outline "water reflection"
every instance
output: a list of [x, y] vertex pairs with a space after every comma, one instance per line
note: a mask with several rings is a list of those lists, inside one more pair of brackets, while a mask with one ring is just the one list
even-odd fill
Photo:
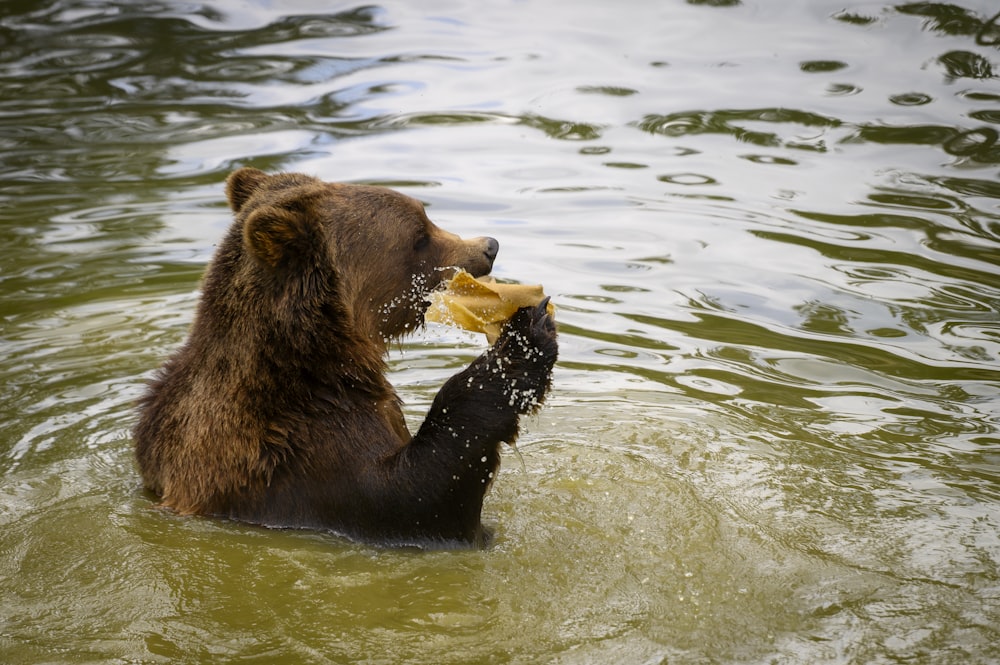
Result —
[[[987, 2], [866, 5], [723, 0], [643, 3], [629, 11], [597, 1], [569, 6], [431, 3], [317, 9], [314, 3], [11, 1], [0, 4], [0, 400], [7, 435], [0, 447], [1, 648], [14, 663], [83, 658], [96, 661], [247, 657], [350, 661], [364, 654], [397, 662], [988, 662], [997, 658], [1000, 472], [1000, 207], [997, 73], [1000, 14]], [[544, 283], [558, 302], [562, 344], [556, 395], [510, 456], [486, 508], [499, 533], [494, 550], [480, 554], [370, 551], [320, 534], [277, 533], [160, 514], [139, 490], [127, 431], [143, 378], [183, 337], [197, 299], [198, 277], [229, 220], [220, 185], [229, 170], [243, 164], [395, 186], [427, 202], [432, 216], [464, 234], [501, 237], [500, 278]], [[482, 350], [480, 339], [434, 327], [392, 353], [393, 375], [416, 425], [443, 379]]]

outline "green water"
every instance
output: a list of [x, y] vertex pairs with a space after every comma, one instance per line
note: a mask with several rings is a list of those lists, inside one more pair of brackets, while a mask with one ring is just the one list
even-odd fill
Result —
[[[1000, 9], [990, 0], [954, 4], [760, 0], [422, 2], [356, 6], [317, 2], [5, 0], [0, 9], [0, 663], [987, 663], [1000, 662]], [[447, 230], [500, 239], [497, 277], [544, 285], [560, 309], [561, 351], [550, 406], [528, 422], [517, 451], [509, 451], [483, 512], [497, 539], [486, 551], [381, 551], [322, 534], [274, 531], [160, 512], [141, 490], [128, 435], [145, 378], [183, 339], [197, 300], [198, 279], [229, 219], [221, 188], [226, 174], [241, 164], [393, 186], [426, 202], [433, 218]], [[483, 350], [477, 336], [435, 326], [406, 341], [391, 355], [393, 377], [416, 427], [440, 383]]]

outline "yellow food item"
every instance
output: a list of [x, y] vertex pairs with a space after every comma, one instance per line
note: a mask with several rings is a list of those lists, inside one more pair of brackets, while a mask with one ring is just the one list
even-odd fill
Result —
[[[446, 289], [433, 292], [429, 297], [430, 304], [425, 315], [425, 321], [453, 325], [475, 332], [485, 333], [491, 345], [499, 335], [504, 323], [521, 307], [536, 306], [546, 297], [541, 286], [498, 283], [491, 277], [473, 278], [467, 271], [459, 271], [446, 285]], [[550, 316], [554, 316], [555, 308], [550, 302], [546, 307]]]

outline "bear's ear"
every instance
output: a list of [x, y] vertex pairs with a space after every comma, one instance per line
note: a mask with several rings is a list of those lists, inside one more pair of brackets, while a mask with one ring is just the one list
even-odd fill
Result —
[[293, 261], [306, 259], [319, 245], [318, 235], [320, 231], [312, 205], [314, 197], [307, 193], [297, 192], [298, 196], [288, 198], [283, 201], [263, 204], [249, 213], [245, 221], [243, 231], [245, 244], [253, 255], [273, 269]]
[[227, 178], [226, 187], [226, 194], [233, 212], [239, 212], [247, 201], [269, 176], [262, 171], [249, 167], [244, 167], [234, 172]]

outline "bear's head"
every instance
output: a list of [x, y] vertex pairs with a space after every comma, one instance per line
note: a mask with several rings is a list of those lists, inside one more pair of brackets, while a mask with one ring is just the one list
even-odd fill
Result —
[[253, 270], [286, 294], [281, 297], [336, 298], [331, 306], [350, 318], [353, 331], [385, 342], [421, 325], [427, 294], [461, 267], [475, 276], [489, 274], [498, 250], [497, 240], [486, 237], [465, 239], [441, 229], [429, 220], [420, 202], [387, 188], [325, 182], [303, 174], [285, 173], [270, 175], [254, 168], [242, 168], [228, 177], [226, 194], [242, 233], [243, 253], [252, 257]]

